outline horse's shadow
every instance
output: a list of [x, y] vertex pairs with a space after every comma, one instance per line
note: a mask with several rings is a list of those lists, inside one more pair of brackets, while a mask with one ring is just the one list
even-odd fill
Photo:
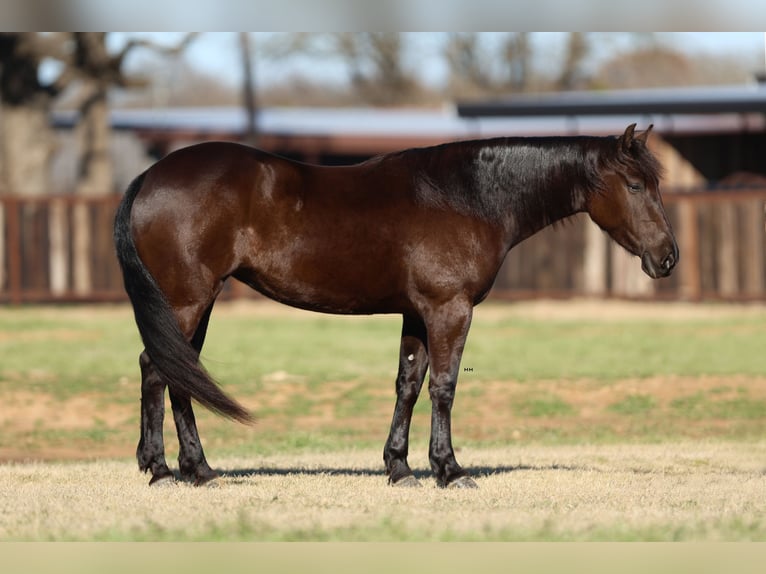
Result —
[[[308, 468], [297, 466], [293, 467], [271, 467], [253, 468], [219, 469], [220, 474], [224, 478], [241, 479], [255, 477], [286, 476], [290, 475], [307, 476], [356, 476], [360, 477], [385, 476], [386, 472], [384, 468], [375, 469], [363, 468], [331, 467]], [[474, 466], [466, 468], [471, 476], [479, 478], [489, 476], [524, 471], [574, 471], [595, 470], [589, 467], [582, 466], [554, 464], [548, 465], [528, 465], [521, 464], [508, 466]], [[433, 477], [432, 471], [424, 469], [413, 469], [413, 475], [419, 480]]]

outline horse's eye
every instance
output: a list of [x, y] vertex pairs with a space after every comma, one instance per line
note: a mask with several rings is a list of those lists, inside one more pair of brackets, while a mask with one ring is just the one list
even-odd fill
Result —
[[639, 183], [628, 183], [628, 188], [630, 192], [636, 193], [641, 192], [643, 189], [643, 185]]

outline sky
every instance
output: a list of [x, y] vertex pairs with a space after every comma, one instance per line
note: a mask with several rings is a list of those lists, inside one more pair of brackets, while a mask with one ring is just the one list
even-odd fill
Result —
[[[661, 32], [654, 35], [656, 41], [694, 55], [706, 54], [739, 57], [756, 70], [766, 70], [766, 37], [763, 32]], [[236, 32], [204, 32], [193, 42], [184, 57], [194, 67], [231, 85], [239, 84], [241, 76], [241, 66]], [[321, 79], [333, 83], [344, 83], [347, 77], [346, 69], [340, 62], [325, 58], [321, 59], [303, 56], [273, 62], [258, 57], [255, 66], [258, 82], [262, 85], [279, 82], [293, 75], [302, 75], [312, 79]], [[425, 83], [437, 84], [445, 80], [447, 69], [438, 54], [443, 34], [435, 32], [405, 33], [410, 50], [407, 63]], [[537, 68], [546, 71], [546, 66], [553, 67], [560, 65], [567, 33], [537, 32], [531, 37], [538, 57]], [[592, 34], [592, 51], [590, 65], [594, 66], [637, 40], [636, 33], [601, 32]], [[184, 34], [175, 32], [155, 33], [115, 33], [110, 34], [110, 41], [116, 49], [131, 35], [147, 36], [158, 42], [169, 44], [176, 43]], [[276, 33], [253, 33], [255, 51], [258, 55], [258, 44], [273, 38]], [[128, 59], [127, 66], [141, 66], [141, 56]], [[500, 38], [503, 33], [487, 33], [487, 42]]]

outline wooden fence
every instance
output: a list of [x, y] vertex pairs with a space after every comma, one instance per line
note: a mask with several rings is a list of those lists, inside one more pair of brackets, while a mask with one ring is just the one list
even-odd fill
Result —
[[[766, 188], [718, 191], [665, 191], [664, 200], [680, 246], [680, 262], [672, 277], [653, 281], [642, 275], [639, 261], [615, 245], [582, 214], [539, 233], [512, 250], [498, 276], [492, 295], [499, 298], [564, 297], [582, 296], [665, 299], [670, 300], [766, 300], [766, 232], [764, 215]], [[119, 196], [98, 197], [56, 196], [32, 198], [0, 196], [0, 302], [16, 304], [36, 302], [114, 302], [126, 300], [112, 242], [112, 223]], [[225, 297], [255, 296], [242, 285], [232, 280], [224, 293]]]

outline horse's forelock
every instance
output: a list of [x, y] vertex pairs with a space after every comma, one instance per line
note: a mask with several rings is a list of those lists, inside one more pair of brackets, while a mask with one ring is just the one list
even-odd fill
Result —
[[658, 187], [664, 171], [659, 161], [643, 141], [634, 139], [628, 149], [616, 144], [619, 138], [610, 138], [606, 140], [609, 144], [601, 151], [597, 162], [599, 175], [595, 178], [594, 190], [603, 192], [606, 188], [601, 176], [604, 171], [633, 172], [642, 175], [647, 184]]

